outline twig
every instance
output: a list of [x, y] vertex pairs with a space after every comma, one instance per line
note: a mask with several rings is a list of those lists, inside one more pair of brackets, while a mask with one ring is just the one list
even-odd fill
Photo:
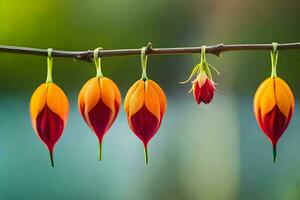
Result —
[[[206, 52], [212, 54], [219, 56], [223, 52], [231, 51], [252, 50], [272, 50], [273, 47], [272, 44], [232, 44], [228, 45], [220, 44], [208, 46], [207, 45]], [[153, 48], [150, 42], [147, 47], [146, 54], [149, 55], [163, 55], [180, 54], [184, 54], [201, 53], [201, 47], [190, 47], [168, 48]], [[0, 45], [0, 52], [13, 53], [26, 54], [46, 56], [48, 55], [47, 49], [32, 48], [26, 47], [10, 46], [4, 45]], [[73, 51], [57, 50], [53, 50], [52, 55], [54, 57], [67, 57], [74, 58], [80, 60], [90, 61], [93, 56], [93, 50], [81, 51]], [[139, 49], [125, 49], [103, 50], [99, 50], [99, 56], [104, 57], [125, 56], [140, 55], [142, 49], [138, 48]], [[293, 43], [284, 43], [278, 44], [277, 48], [278, 50], [293, 49], [300, 49], [300, 42]]]

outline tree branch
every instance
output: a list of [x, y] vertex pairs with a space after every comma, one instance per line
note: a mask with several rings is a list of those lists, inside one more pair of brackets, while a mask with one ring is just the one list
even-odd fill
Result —
[[[216, 44], [218, 45], [207, 46], [206, 53], [213, 54], [219, 56], [221, 53], [229, 51], [254, 50], [272, 50], [273, 48], [272, 44], [232, 44], [228, 45], [220, 44]], [[201, 53], [201, 47], [191, 47], [169, 48], [153, 48], [150, 42], [147, 47], [146, 54], [149, 55], [163, 55], [180, 54], [184, 54]], [[47, 49], [43, 49], [24, 47], [12, 46], [0, 45], [0, 52], [14, 53], [36, 55], [47, 56], [48, 54]], [[91, 61], [93, 57], [93, 50], [81, 51], [72, 51], [56, 50], [52, 50], [52, 57], [67, 57], [74, 58], [80, 60]], [[99, 50], [99, 56], [103, 57], [126, 56], [139, 55], [141, 54], [141, 48], [137, 49], [126, 49], [104, 50]], [[293, 43], [284, 43], [278, 44], [277, 48], [278, 50], [293, 49], [300, 49], [300, 42]]]

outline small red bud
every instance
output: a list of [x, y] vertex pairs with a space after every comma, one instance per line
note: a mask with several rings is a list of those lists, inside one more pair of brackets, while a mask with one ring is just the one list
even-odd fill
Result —
[[192, 88], [195, 101], [199, 104], [202, 102], [206, 104], [210, 103], [212, 101], [214, 94], [215, 89], [215, 85], [213, 81], [208, 78], [205, 73], [204, 71], [202, 74], [201, 72], [193, 82], [193, 84]]

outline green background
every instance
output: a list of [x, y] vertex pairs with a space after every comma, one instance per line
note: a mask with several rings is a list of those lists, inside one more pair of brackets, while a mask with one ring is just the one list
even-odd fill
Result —
[[[46, 57], [0, 53], [0, 200], [24, 199], [36, 200], [65, 199], [75, 200], [90, 199], [131, 199], [206, 199], [212, 200], [233, 199], [270, 199], [275, 200], [300, 199], [300, 117], [299, 104], [296, 104], [296, 111], [288, 129], [281, 139], [278, 146], [278, 163], [273, 165], [271, 145], [258, 127], [252, 112], [252, 102], [255, 91], [260, 82], [270, 75], [270, 57], [268, 51], [225, 52], [220, 59], [210, 54], [206, 59], [221, 72], [221, 76], [214, 74], [214, 79], [218, 84], [218, 90], [212, 103], [208, 106], [195, 104], [192, 96], [187, 93], [191, 84], [181, 85], [177, 83], [186, 79], [192, 69], [199, 61], [200, 54], [165, 56], [151, 56], [148, 60], [148, 76], [160, 84], [168, 97], [168, 109], [160, 130], [150, 143], [150, 165], [145, 167], [142, 143], [129, 130], [123, 109], [104, 140], [103, 153], [103, 162], [98, 162], [98, 144], [96, 138], [85, 124], [77, 110], [77, 94], [85, 82], [95, 74], [94, 64], [65, 58], [54, 58], [54, 80], [66, 93], [69, 98], [71, 111], [65, 132], [56, 146], [55, 157], [56, 168], [51, 169], [47, 151], [31, 129], [28, 107], [31, 94], [38, 85], [46, 80]], [[136, 48], [144, 46], [151, 40], [154, 47], [200, 46], [221, 43], [252, 43], [293, 42], [300, 41], [300, 4], [298, 0], [285, 1], [263, 0], [244, 1], [236, 0], [192, 0], [188, 1], [178, 0], [25, 0], [0, 0], [0, 44], [70, 50], [82, 50], [93, 49], [100, 46], [105, 49]], [[141, 75], [140, 56], [102, 58], [103, 73], [114, 80], [120, 88], [123, 98], [127, 90]], [[289, 83], [298, 102], [300, 93], [300, 71], [299, 50], [279, 51], [278, 75]]]

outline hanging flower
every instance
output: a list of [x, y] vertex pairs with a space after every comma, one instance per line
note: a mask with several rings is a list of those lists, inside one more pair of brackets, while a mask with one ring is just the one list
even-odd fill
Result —
[[275, 45], [273, 52], [271, 52], [272, 66], [272, 72], [271, 77], [262, 82], [258, 88], [255, 95], [253, 104], [255, 116], [258, 124], [270, 141], [273, 147], [273, 152], [274, 162], [276, 162], [276, 149], [277, 143], [280, 138], [285, 131], [288, 126], [294, 111], [294, 106], [295, 106], [293, 94], [291, 90], [285, 81], [278, 77], [277, 78], [276, 70], [278, 55], [278, 51], [276, 51], [276, 44], [272, 43]]
[[212, 100], [216, 89], [216, 85], [212, 79], [212, 76], [209, 67], [212, 67], [219, 75], [219, 72], [214, 68], [206, 62], [205, 52], [206, 48], [205, 46], [202, 46], [201, 51], [201, 59], [200, 63], [195, 66], [189, 78], [185, 82], [179, 82], [183, 84], [190, 81], [194, 75], [197, 75], [195, 79], [192, 82], [192, 87], [190, 91], [190, 92], [193, 91], [193, 95], [195, 100], [198, 105], [202, 102], [206, 104], [210, 103]]
[[87, 124], [98, 137], [100, 149], [100, 153], [99, 160], [102, 160], [102, 142], [104, 136], [112, 125], [116, 118], [118, 114], [120, 109], [121, 99], [121, 95], [119, 90], [115, 83], [110, 79], [102, 76], [100, 61], [100, 57], [98, 57], [99, 49], [95, 49], [95, 60], [97, 72], [97, 76], [89, 80], [82, 88], [79, 94], [78, 101], [78, 107], [81, 114], [83, 118]]
[[212, 80], [208, 78], [205, 71], [201, 71], [201, 69], [199, 74], [193, 82], [193, 84], [192, 88], [195, 101], [199, 104], [202, 102], [206, 104], [210, 103], [213, 98], [215, 89], [215, 84]]
[[30, 100], [30, 113], [32, 125], [34, 130], [43, 143], [45, 143], [48, 149], [50, 154], [51, 166], [54, 167], [53, 156], [54, 146], [61, 136], [67, 121], [69, 110], [69, 105], [68, 100], [62, 89], [59, 88], [52, 80], [52, 62], [51, 54], [52, 50], [49, 48], [48, 65], [48, 71], [46, 83], [41, 84], [34, 92]]
[[147, 165], [149, 163], [148, 156], [148, 150], [147, 146], [152, 137], [156, 134], [161, 124], [167, 105], [167, 100], [165, 95], [163, 91], [159, 85], [153, 81], [148, 79], [146, 73], [146, 66], [147, 58], [145, 55], [146, 48], [144, 47], [142, 50], [142, 56], [141, 54], [143, 74], [141, 80], [136, 81], [133, 85], [128, 91], [125, 98], [124, 104], [124, 108], [127, 115], [128, 122], [130, 127], [134, 133], [142, 142], [144, 146], [145, 152], [145, 161]]

